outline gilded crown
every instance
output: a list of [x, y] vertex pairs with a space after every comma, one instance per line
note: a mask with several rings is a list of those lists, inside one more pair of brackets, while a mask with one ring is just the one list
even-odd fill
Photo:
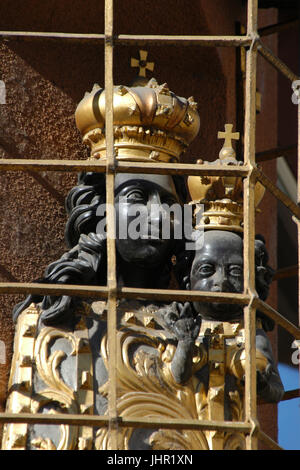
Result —
[[[243, 181], [241, 177], [227, 176], [189, 176], [187, 182], [192, 204], [194, 205], [194, 214], [196, 222], [195, 228], [207, 230], [211, 229], [226, 230], [238, 232], [243, 232]], [[231, 144], [231, 139], [239, 139], [239, 133], [231, 133], [232, 128], [232, 124], [225, 124], [225, 131], [218, 134], [218, 138], [226, 138], [219, 155], [219, 159], [210, 164], [231, 165], [241, 165], [244, 163], [237, 160], [234, 149]], [[257, 208], [263, 197], [265, 189], [258, 181], [255, 186], [255, 207]]]
[[[117, 159], [135, 161], [153, 161], [170, 162], [179, 161], [180, 156], [197, 135], [200, 127], [200, 119], [197, 110], [197, 105], [192, 97], [187, 99], [177, 96], [170, 91], [167, 84], [160, 85], [152, 78], [145, 86], [115, 86], [113, 98], [114, 132], [114, 142]], [[98, 85], [94, 85], [93, 90], [84, 97], [77, 107], [75, 114], [76, 124], [83, 137], [83, 142], [87, 144], [91, 150], [90, 159], [106, 159], [105, 120], [105, 91]]]

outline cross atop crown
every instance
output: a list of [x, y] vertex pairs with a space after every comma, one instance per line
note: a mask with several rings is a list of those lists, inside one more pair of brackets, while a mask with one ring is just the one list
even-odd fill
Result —
[[232, 140], [239, 140], [240, 135], [239, 132], [232, 132], [233, 125], [231, 124], [225, 124], [225, 131], [219, 131], [218, 134], [218, 139], [224, 139], [224, 142], [223, 147], [232, 148]]
[[224, 139], [223, 147], [222, 148], [219, 155], [221, 159], [224, 158], [231, 157], [235, 158], [235, 154], [234, 150], [232, 146], [232, 140], [239, 140], [240, 136], [240, 132], [232, 132], [233, 125], [231, 124], [225, 124], [225, 131], [219, 131], [218, 134], [218, 139]]
[[154, 62], [147, 62], [147, 60], [148, 52], [144, 50], [140, 50], [139, 53], [139, 59], [133, 58], [131, 58], [131, 67], [139, 67], [139, 71], [138, 76], [142, 77], [146, 77], [146, 70], [154, 71]]

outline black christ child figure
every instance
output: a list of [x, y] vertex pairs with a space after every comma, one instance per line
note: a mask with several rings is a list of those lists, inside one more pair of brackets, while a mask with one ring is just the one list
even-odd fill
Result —
[[[186, 289], [213, 292], [224, 292], [239, 293], [243, 292], [243, 237], [237, 233], [226, 231], [211, 230], [205, 232], [203, 247], [194, 252], [185, 253], [178, 265], [178, 273], [181, 281]], [[174, 302], [169, 308], [160, 310], [168, 329], [174, 333], [178, 340], [177, 347], [171, 366], [173, 376], [177, 383], [184, 383], [191, 377], [194, 343], [199, 333], [200, 325], [202, 320], [233, 322], [237, 322], [243, 318], [243, 308], [239, 305], [214, 302], [199, 302], [180, 304]], [[256, 328], [256, 348], [267, 358], [267, 365], [264, 371], [257, 370], [257, 390], [258, 396], [267, 402], [279, 402], [283, 396], [284, 390], [273, 356], [270, 342], [265, 332], [273, 328], [273, 323], [257, 311], [257, 318], [261, 318], [262, 328]], [[261, 237], [255, 240], [256, 286], [259, 297], [264, 301], [267, 297], [270, 283], [272, 278], [271, 269], [267, 264], [268, 257], [264, 241]]]

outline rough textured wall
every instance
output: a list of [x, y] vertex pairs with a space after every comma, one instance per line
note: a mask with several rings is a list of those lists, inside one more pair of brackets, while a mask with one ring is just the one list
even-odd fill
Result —
[[[103, 86], [103, 45], [53, 41], [5, 41], [0, 44], [0, 79], [5, 80], [7, 91], [7, 105], [0, 105], [0, 158], [55, 158], [78, 159], [87, 156], [74, 122], [74, 110], [86, 90], [90, 90], [95, 82]], [[40, 277], [48, 263], [55, 260], [65, 251], [63, 235], [66, 218], [63, 205], [64, 198], [76, 179], [76, 175], [56, 172], [34, 174], [10, 172], [0, 174], [1, 203], [0, 216], [0, 281], [31, 281]], [[149, 47], [149, 60], [155, 62], [154, 75], [160, 83], [167, 82], [171, 90], [184, 97], [192, 95], [199, 104], [201, 130], [190, 150], [184, 157], [184, 161], [191, 162], [198, 158], [213, 160], [217, 157], [222, 144], [217, 138], [217, 131], [223, 130], [225, 122], [236, 124], [236, 101], [235, 76], [236, 48], [170, 47]], [[184, 0], [152, 2], [147, 0], [124, 0], [115, 6], [115, 29], [116, 33], [147, 34], [235, 34], [236, 21], [244, 22], [243, 9], [239, 0], [201, 0], [188, 3]], [[103, 33], [103, 1], [89, 0], [89, 7], [84, 0], [56, 0], [41, 2], [37, 0], [1, 1], [0, 8], [0, 30], [53, 31]], [[260, 63], [259, 84], [263, 93], [263, 109], [258, 118], [258, 151], [276, 146], [276, 105], [275, 96], [276, 80], [270, 66]], [[5, 399], [6, 382], [12, 350], [13, 330], [11, 311], [20, 296], [1, 296], [0, 337], [7, 345], [7, 364], [0, 366], [1, 381], [0, 398]], [[138, 47], [115, 47], [114, 62], [115, 84], [128, 83], [136, 76], [130, 65], [130, 57], [138, 57]], [[265, 227], [263, 221], [266, 214], [274, 214], [274, 202], [267, 196], [262, 207], [264, 216], [259, 217], [257, 230], [266, 234], [272, 265], [276, 264], [276, 222]], [[276, 438], [276, 420], [274, 407], [266, 413], [272, 418], [264, 418], [265, 430]], [[276, 13], [272, 10], [263, 14], [266, 25], [275, 22]], [[274, 163], [262, 165], [274, 180]], [[274, 290], [270, 302], [276, 307], [276, 296]]]

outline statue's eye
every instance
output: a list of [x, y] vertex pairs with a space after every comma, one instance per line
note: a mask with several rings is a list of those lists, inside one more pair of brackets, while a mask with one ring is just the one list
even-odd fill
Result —
[[135, 189], [136, 190], [129, 191], [125, 196], [127, 201], [132, 201], [141, 202], [146, 200], [146, 197], [143, 191]]
[[234, 265], [229, 267], [229, 275], [235, 277], [242, 277], [243, 275], [243, 268], [241, 266], [237, 265]]
[[199, 265], [198, 270], [199, 274], [205, 276], [209, 276], [214, 274], [215, 270], [214, 266], [210, 264], [201, 264], [203, 265]]

